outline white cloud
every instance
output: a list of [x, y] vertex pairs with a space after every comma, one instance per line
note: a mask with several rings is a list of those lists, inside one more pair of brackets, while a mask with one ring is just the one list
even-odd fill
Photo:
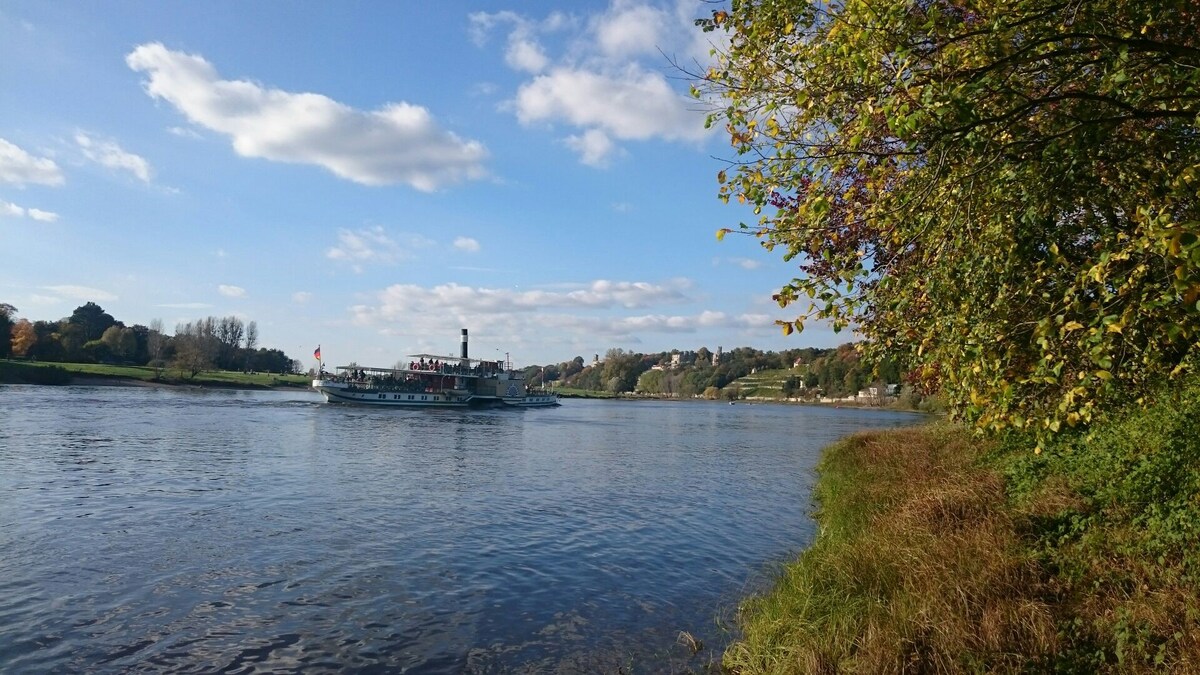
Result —
[[326, 250], [326, 257], [338, 261], [350, 263], [356, 271], [361, 272], [363, 264], [394, 264], [412, 258], [415, 250], [426, 248], [433, 245], [433, 241], [419, 235], [408, 235], [403, 243], [396, 242], [381, 225], [354, 231], [341, 228], [338, 233], [338, 245]]
[[198, 139], [203, 137], [193, 129], [177, 126], [168, 127], [168, 132], [174, 135], [184, 138]]
[[119, 299], [116, 295], [102, 290], [84, 286], [74, 285], [56, 285], [40, 287], [65, 298], [83, 301], [104, 302], [110, 302]]
[[148, 161], [138, 155], [126, 151], [120, 147], [118, 143], [112, 140], [98, 139], [81, 131], [76, 131], [74, 138], [84, 155], [90, 160], [111, 169], [129, 172], [143, 182], [148, 184], [152, 179], [153, 171]]
[[580, 155], [580, 161], [586, 165], [604, 169], [609, 163], [609, 157], [616, 149], [609, 136], [599, 129], [588, 129], [580, 136], [568, 136], [564, 141], [569, 147]]
[[0, 182], [23, 186], [27, 184], [37, 184], [54, 186], [61, 185], [65, 182], [62, 172], [55, 162], [49, 158], [35, 157], [19, 147], [0, 137]]
[[593, 24], [598, 46], [609, 57], [626, 57], [644, 54], [657, 54], [662, 41], [660, 34], [667, 28], [668, 16], [664, 11], [649, 5], [625, 2], [618, 2], [605, 14], [600, 16]]
[[556, 68], [521, 86], [516, 95], [515, 104], [518, 120], [525, 124], [561, 121], [580, 127], [602, 129], [621, 140], [644, 140], [655, 137], [673, 140], [698, 140], [707, 135], [702, 116], [689, 109], [689, 101], [671, 88], [663, 74], [646, 71], [636, 64], [630, 64], [620, 72], [608, 73], [565, 67]]
[[60, 216], [56, 213], [35, 208], [26, 208], [10, 202], [0, 200], [0, 217], [6, 216], [10, 217], [21, 218], [27, 217], [40, 222], [56, 222]]
[[549, 60], [539, 44], [528, 40], [512, 40], [507, 50], [505, 57], [508, 64], [515, 69], [533, 73], [541, 72], [549, 65]]
[[29, 208], [27, 211], [28, 216], [36, 221], [45, 222], [56, 222], [59, 218], [59, 214], [35, 208]]
[[[577, 130], [564, 138], [565, 144], [576, 152], [584, 164], [603, 168], [617, 151], [615, 141], [641, 141], [656, 139], [696, 143], [711, 134], [704, 127], [704, 117], [680, 86], [673, 86], [663, 71], [668, 67], [663, 54], [689, 62], [708, 59], [694, 35], [701, 34], [691, 23], [698, 9], [695, 4], [678, 1], [672, 13], [663, 4], [633, 0], [614, 0], [606, 11], [582, 22], [558, 13], [539, 21], [511, 12], [471, 14], [471, 36], [477, 46], [485, 46], [489, 32], [502, 26], [509, 30], [504, 59], [513, 70], [530, 74], [505, 107], [513, 111], [522, 125], [563, 124]], [[553, 52], [547, 47], [551, 32], [568, 33]]]
[[313, 297], [313, 293], [301, 291], [292, 294], [291, 298], [293, 303], [298, 304], [307, 304]]
[[387, 322], [426, 313], [446, 315], [496, 315], [537, 312], [553, 309], [594, 310], [617, 308], [636, 308], [685, 302], [687, 298], [684, 292], [691, 284], [685, 280], [675, 280], [666, 284], [598, 280], [571, 290], [525, 290], [463, 286], [455, 283], [426, 287], [410, 284], [395, 284], [377, 294], [378, 305], [361, 305], [354, 308], [356, 319], [361, 324], [370, 325], [378, 321]]
[[146, 91], [150, 96], [170, 102], [194, 124], [230, 136], [235, 151], [242, 156], [321, 166], [340, 177], [366, 185], [406, 184], [420, 191], [432, 191], [449, 184], [483, 177], [487, 151], [481, 143], [464, 139], [440, 128], [426, 108], [405, 102], [390, 103], [374, 111], [360, 111], [320, 94], [291, 92], [268, 88], [250, 81], [222, 79], [214, 67], [201, 56], [170, 50], [158, 42], [140, 45], [125, 58], [130, 69], [147, 74]]
[[225, 297], [236, 298], [241, 298], [246, 296], [246, 290], [243, 288], [238, 286], [221, 284], [222, 285], [218, 285], [218, 292]]
[[454, 240], [453, 245], [456, 248], [463, 251], [472, 253], [480, 251], [480, 245], [478, 241], [472, 237], [459, 236]]

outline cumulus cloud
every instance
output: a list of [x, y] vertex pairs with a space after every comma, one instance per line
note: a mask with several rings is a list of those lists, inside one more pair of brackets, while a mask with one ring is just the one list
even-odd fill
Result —
[[222, 284], [218, 286], [218, 292], [225, 297], [236, 298], [240, 298], [245, 297], [247, 293], [245, 289], [239, 286]]
[[40, 287], [46, 290], [50, 291], [61, 297], [81, 301], [106, 302], [116, 301], [118, 297], [111, 293], [98, 289], [84, 286], [74, 285], [55, 285]]
[[664, 11], [656, 7], [639, 3], [619, 2], [593, 21], [593, 27], [599, 48], [609, 57], [627, 57], [645, 54], [658, 54], [658, 46], [664, 43], [661, 35], [668, 28], [669, 15]]
[[465, 140], [439, 126], [425, 107], [405, 102], [389, 103], [374, 111], [361, 111], [317, 93], [296, 93], [269, 88], [250, 81], [223, 79], [212, 64], [200, 56], [171, 50], [158, 42], [140, 45], [126, 57], [127, 66], [148, 76], [145, 85], [148, 95], [171, 103], [194, 124], [230, 137], [235, 151], [242, 156], [321, 166], [339, 177], [366, 185], [404, 184], [428, 193], [449, 184], [483, 177], [487, 151], [479, 141]]
[[593, 310], [615, 308], [636, 308], [662, 304], [679, 303], [688, 300], [684, 292], [690, 284], [682, 279], [665, 284], [601, 280], [597, 280], [572, 290], [524, 290], [465, 286], [453, 283], [427, 287], [411, 284], [396, 284], [377, 293], [377, 305], [361, 305], [353, 308], [359, 323], [370, 324], [378, 320], [387, 321], [416, 314], [427, 313], [486, 315], [539, 312], [554, 309]]
[[54, 186], [61, 185], [66, 181], [59, 167], [53, 160], [43, 157], [35, 157], [16, 145], [0, 137], [0, 182], [21, 186], [28, 184], [36, 184]]
[[152, 169], [148, 161], [140, 156], [123, 150], [116, 141], [105, 139], [99, 139], [81, 131], [76, 131], [74, 139], [86, 158], [107, 168], [128, 172], [143, 182], [148, 184], [152, 179]]
[[472, 253], [480, 251], [480, 243], [475, 239], [470, 237], [460, 236], [454, 240], [453, 245], [455, 248], [463, 251]]
[[[525, 125], [565, 125], [577, 131], [564, 136], [565, 145], [576, 152], [584, 164], [604, 168], [618, 152], [616, 141], [641, 141], [656, 139], [694, 143], [708, 136], [702, 112], [694, 109], [691, 99], [665, 75], [663, 53], [695, 58], [700, 52], [691, 35], [698, 33], [691, 24], [696, 7], [677, 7], [673, 14], [658, 3], [633, 0], [614, 0], [608, 10], [585, 21], [571, 21], [558, 14], [540, 22], [512, 12], [478, 13], [471, 16], [472, 40], [484, 47], [488, 33], [503, 28], [509, 29], [505, 60], [513, 70], [529, 74], [506, 106]], [[543, 41], [553, 30], [569, 33], [555, 54]]]
[[313, 293], [301, 291], [292, 294], [291, 298], [293, 303], [298, 304], [307, 304], [313, 297]]
[[566, 137], [564, 141], [570, 148], [578, 153], [580, 157], [580, 161], [586, 165], [602, 168], [608, 166], [611, 155], [616, 151], [614, 144], [606, 133], [598, 129], [588, 129], [581, 135], [574, 135]]
[[603, 129], [617, 138], [643, 140], [656, 137], [672, 140], [697, 140], [708, 134], [703, 127], [703, 120], [671, 86], [662, 74], [643, 70], [638, 64], [630, 64], [619, 72], [607, 73], [568, 67], [557, 68], [522, 85], [516, 94], [515, 105], [518, 120], [525, 124], [547, 121], [563, 121], [578, 127]]

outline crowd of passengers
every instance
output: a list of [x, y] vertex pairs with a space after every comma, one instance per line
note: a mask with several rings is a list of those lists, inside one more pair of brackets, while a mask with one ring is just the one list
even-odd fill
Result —
[[[322, 370], [321, 376], [328, 379], [410, 392], [428, 391], [430, 383], [425, 375], [404, 375], [399, 378], [395, 372], [385, 375], [371, 374], [361, 369], [352, 369], [333, 376], [328, 375]], [[461, 362], [448, 362], [432, 359], [428, 360], [422, 359], [409, 362], [409, 370], [435, 374], [456, 375], [490, 376], [500, 372], [503, 362], [495, 361], [480, 361], [475, 366], [465, 367]]]

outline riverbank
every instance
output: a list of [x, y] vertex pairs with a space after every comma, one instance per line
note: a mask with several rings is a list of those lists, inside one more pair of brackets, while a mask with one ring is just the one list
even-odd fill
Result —
[[1097, 424], [1089, 434], [1065, 435], [1039, 455], [1024, 438], [984, 441], [965, 430], [944, 424], [853, 436], [825, 450], [814, 494], [820, 531], [810, 548], [784, 569], [772, 591], [744, 602], [738, 615], [743, 637], [724, 652], [724, 666], [736, 673], [913, 672], [1200, 672], [1200, 386], [1163, 393], [1156, 404]]
[[0, 360], [0, 383], [58, 385], [80, 384], [102, 386], [176, 386], [251, 389], [308, 388], [312, 381], [304, 375], [284, 375], [268, 373], [246, 373], [235, 371], [208, 371], [189, 377], [169, 369], [156, 369], [145, 366], [123, 366], [100, 364], [55, 363]]

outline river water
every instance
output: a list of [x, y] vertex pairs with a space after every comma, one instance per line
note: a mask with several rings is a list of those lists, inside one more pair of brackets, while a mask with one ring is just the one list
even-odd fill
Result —
[[[0, 672], [623, 672], [643, 673], [702, 671], [719, 661], [739, 598], [769, 582], [773, 568], [811, 540], [810, 474], [823, 445], [856, 430], [920, 422], [901, 413], [773, 405], [565, 400], [560, 408], [517, 411], [378, 410], [325, 404], [316, 393], [153, 388], [0, 386]], [[704, 641], [696, 655], [678, 640], [682, 630]]]

